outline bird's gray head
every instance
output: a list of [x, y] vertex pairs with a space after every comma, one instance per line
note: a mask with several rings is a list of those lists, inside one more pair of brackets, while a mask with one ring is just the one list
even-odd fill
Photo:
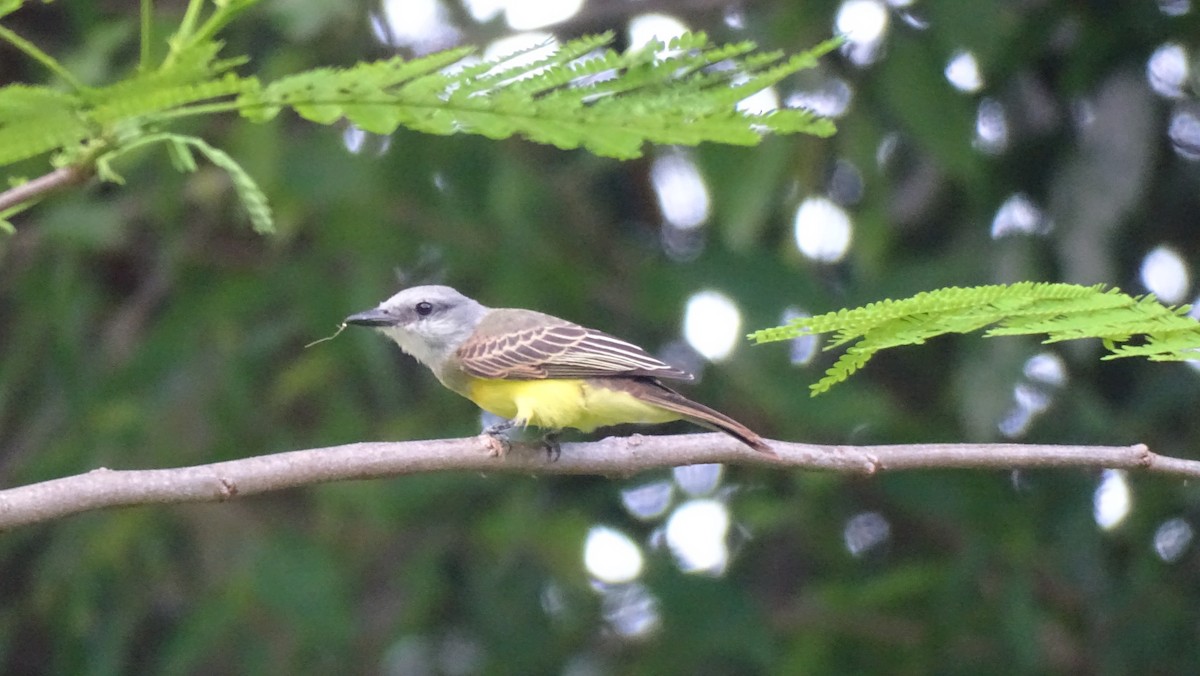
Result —
[[345, 323], [373, 327], [396, 342], [404, 351], [435, 371], [439, 370], [445, 362], [472, 333], [489, 308], [447, 286], [430, 285], [409, 288], [401, 291], [373, 309], [346, 317]]

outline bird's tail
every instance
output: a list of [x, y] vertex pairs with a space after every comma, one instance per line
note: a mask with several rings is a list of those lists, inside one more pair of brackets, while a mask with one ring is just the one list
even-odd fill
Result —
[[615, 387], [628, 392], [638, 399], [678, 414], [684, 419], [707, 428], [728, 434], [736, 438], [755, 450], [773, 456], [777, 455], [760, 435], [726, 415], [689, 399], [652, 378], [621, 378], [605, 383], [605, 387]]

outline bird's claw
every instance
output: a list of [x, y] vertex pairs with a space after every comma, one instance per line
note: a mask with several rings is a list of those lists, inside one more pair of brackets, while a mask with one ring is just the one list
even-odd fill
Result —
[[481, 435], [489, 449], [489, 457], [503, 458], [512, 449], [512, 442], [507, 433], [515, 425], [515, 421], [511, 420], [507, 420], [489, 426], [484, 429]]
[[[483, 430], [481, 436], [489, 449], [489, 456], [503, 458], [512, 448], [513, 443], [507, 432], [516, 425], [517, 421], [509, 420], [489, 426]], [[561, 446], [558, 440], [560, 433], [559, 431], [546, 432], [542, 437], [541, 443], [550, 462], [556, 462], [561, 455]]]
[[481, 436], [485, 444], [488, 448], [488, 454], [490, 457], [503, 458], [511, 450], [512, 442], [507, 436], [502, 433], [493, 433], [489, 431], [485, 431]]
[[489, 426], [483, 429], [483, 434], [490, 436], [496, 436], [506, 432], [513, 428], [516, 424], [516, 420], [506, 420]]
[[558, 440], [560, 432], [549, 432], [543, 435], [541, 442], [547, 454], [547, 459], [551, 462], [557, 462], [561, 455], [561, 445]]

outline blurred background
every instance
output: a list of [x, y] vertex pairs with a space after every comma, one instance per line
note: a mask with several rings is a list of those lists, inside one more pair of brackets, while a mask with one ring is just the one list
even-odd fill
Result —
[[[522, 142], [398, 133], [386, 138], [283, 118], [262, 126], [226, 117], [187, 127], [240, 160], [271, 198], [279, 234], [253, 235], [223, 173], [209, 166], [183, 177], [159, 148], [121, 162], [127, 186], [93, 185], [52, 196], [16, 220], [17, 234], [0, 237], [0, 487], [106, 468], [174, 467], [356, 441], [474, 435], [481, 416], [379, 336], [359, 329], [307, 350], [304, 345], [410, 283], [446, 282], [490, 305], [536, 308], [615, 333], [701, 375], [686, 392], [776, 439], [853, 444], [933, 441], [1146, 444], [1159, 453], [1196, 458], [1199, 375], [1190, 365], [1099, 361], [1101, 346], [962, 336], [882, 355], [849, 381], [812, 400], [807, 390], [833, 359], [811, 342], [750, 347], [743, 334], [790, 318], [946, 286], [1036, 280], [1110, 284], [1179, 304], [1195, 298], [1200, 130], [1194, 73], [1200, 13], [1189, 1], [723, 0], [399, 0], [329, 3], [264, 0], [225, 32], [226, 55], [247, 54], [260, 77], [472, 43], [494, 56], [537, 42], [613, 29], [621, 48], [691, 29], [795, 53], [841, 31], [850, 42], [812, 69], [742, 103], [751, 110], [804, 105], [837, 120], [835, 138], [770, 138], [759, 147], [649, 148], [644, 159], [624, 163]], [[440, 474], [312, 487], [216, 505], [146, 507], [87, 514], [0, 534], [0, 672], [46, 673], [717, 674], [838, 673], [1193, 673], [1200, 662], [1200, 492], [1182, 481], [1110, 471], [920, 471], [869, 478], [704, 465], [619, 478]], [[137, 60], [137, 4], [126, 1], [63, 0], [26, 7], [5, 22], [97, 85], [122, 77]], [[2, 82], [43, 82], [46, 73], [6, 45], [0, 49]], [[184, 2], [156, 2], [160, 36], [179, 21]]]

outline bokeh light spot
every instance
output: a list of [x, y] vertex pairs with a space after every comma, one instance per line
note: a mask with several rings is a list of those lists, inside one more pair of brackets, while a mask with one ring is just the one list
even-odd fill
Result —
[[1051, 223], [1040, 208], [1036, 205], [1025, 195], [1021, 193], [1016, 193], [1007, 198], [997, 211], [991, 226], [991, 235], [993, 239], [998, 239], [1008, 236], [1021, 234], [1030, 235], [1044, 235], [1051, 231]]
[[650, 179], [656, 194], [664, 218], [670, 226], [685, 229], [691, 229], [703, 224], [708, 219], [710, 211], [710, 198], [706, 183], [699, 170], [689, 155], [679, 152], [665, 153], [654, 160], [650, 173]]
[[720, 484], [723, 474], [724, 465], [717, 463], [706, 463], [693, 465], [684, 465], [673, 468], [672, 473], [675, 482], [683, 492], [691, 496], [700, 496], [712, 494]]
[[1200, 112], [1195, 105], [1180, 105], [1172, 113], [1168, 128], [1168, 134], [1177, 155], [1189, 161], [1195, 161], [1200, 160]]
[[503, 12], [507, 4], [507, 0], [461, 0], [464, 7], [470, 15], [473, 20], [480, 23], [484, 23], [489, 21]]
[[[557, 49], [558, 43], [554, 35], [545, 32], [531, 31], [504, 36], [489, 43], [484, 49], [482, 55], [484, 60], [490, 60], [511, 55], [524, 50], [532, 50], [506, 61], [503, 66], [507, 68], [531, 64], [543, 58], [551, 51]], [[528, 75], [534, 75], [535, 71]]]
[[1102, 530], [1111, 530], [1118, 526], [1128, 515], [1132, 506], [1132, 495], [1125, 476], [1125, 472], [1120, 470], [1107, 469], [1103, 471], [1101, 480], [1094, 493], [1093, 500], [1094, 520]]
[[828, 78], [813, 88], [795, 91], [786, 98], [784, 105], [789, 108], [800, 108], [809, 110], [823, 117], [836, 118], [843, 116], [846, 112], [853, 98], [853, 90], [847, 82], [839, 78]]
[[973, 145], [976, 149], [989, 154], [999, 154], [1008, 148], [1009, 142], [1009, 124], [1003, 104], [991, 98], [984, 98], [979, 104], [976, 117], [975, 134]]
[[1188, 522], [1181, 518], [1172, 518], [1162, 523], [1156, 531], [1153, 540], [1154, 550], [1161, 560], [1169, 563], [1178, 560], [1190, 545], [1194, 537], [1194, 530]]
[[843, 208], [825, 197], [810, 197], [801, 203], [797, 210], [794, 221], [794, 234], [797, 247], [802, 254], [813, 260], [827, 263], [836, 262], [845, 256], [852, 238], [852, 227], [849, 215]]
[[657, 600], [645, 586], [639, 583], [633, 583], [602, 589], [601, 613], [605, 620], [616, 634], [625, 638], [636, 639], [646, 637], [659, 627], [661, 620]]
[[1140, 275], [1143, 286], [1165, 303], [1173, 304], [1182, 302], [1190, 286], [1190, 276], [1188, 268], [1180, 255], [1170, 247], [1159, 246], [1147, 254], [1143, 260]]
[[380, 135], [367, 132], [353, 124], [348, 124], [343, 132], [343, 144], [352, 154], [362, 154], [367, 153], [379, 156], [386, 154], [390, 147], [391, 135]]
[[373, 15], [371, 23], [372, 30], [377, 40], [386, 46], [411, 48], [418, 55], [451, 47], [460, 40], [461, 36], [457, 28], [451, 23], [449, 13], [441, 0], [383, 0], [381, 7], [381, 16]]
[[1067, 381], [1066, 366], [1061, 357], [1051, 352], [1043, 352], [1029, 358], [1026, 362], [1023, 369], [1023, 376], [1034, 382], [1055, 387], [1062, 387]]
[[667, 523], [666, 530], [666, 541], [683, 572], [717, 575], [723, 573], [728, 563], [729, 552], [726, 540], [730, 525], [730, 518], [727, 507], [721, 502], [713, 499], [696, 499], [684, 503], [675, 509]]
[[1191, 6], [1190, 0], [1158, 0], [1159, 10], [1165, 15], [1173, 17], [1183, 16], [1190, 12]]
[[736, 110], [749, 115], [764, 115], [780, 108], [780, 100], [778, 92], [774, 87], [767, 87], [739, 101], [736, 105]]
[[983, 87], [983, 83], [977, 60], [972, 52], [963, 50], [955, 53], [949, 61], [944, 71], [945, 78], [958, 90], [967, 93], [976, 93]]
[[638, 578], [642, 571], [644, 563], [642, 551], [636, 543], [623, 533], [615, 529], [605, 526], [596, 525], [591, 528], [587, 535], [584, 548], [584, 565], [590, 575], [599, 581], [609, 584], [618, 584], [630, 582]]
[[890, 524], [882, 515], [876, 512], [864, 512], [854, 516], [847, 521], [843, 531], [843, 535], [846, 548], [853, 556], [858, 557], [883, 544], [890, 538]]
[[862, 173], [854, 163], [845, 159], [840, 159], [835, 162], [827, 182], [826, 193], [829, 198], [840, 205], [853, 205], [859, 203], [863, 198], [865, 187]]
[[557, 0], [553, 2], [547, 2], [543, 0], [507, 0], [504, 4], [505, 17], [508, 24], [514, 30], [522, 31], [549, 26], [566, 20], [577, 14], [583, 4], [583, 0]]
[[1186, 48], [1177, 43], [1166, 43], [1155, 50], [1148, 60], [1146, 68], [1147, 80], [1154, 91], [1163, 97], [1176, 99], [1184, 96], [1184, 88], [1190, 75], [1189, 60]]
[[888, 12], [884, 4], [875, 0], [846, 0], [840, 7], [836, 16], [835, 25], [837, 32], [845, 36], [850, 41], [860, 43], [868, 43], [880, 41], [885, 35], [888, 25]]
[[687, 303], [684, 320], [684, 338], [696, 351], [710, 361], [721, 361], [731, 354], [741, 333], [741, 313], [730, 298], [716, 291], [707, 290], [693, 294]]
[[674, 484], [670, 481], [655, 481], [622, 490], [621, 495], [622, 504], [629, 513], [636, 518], [643, 520], [649, 520], [662, 516], [670, 506], [674, 493]]
[[639, 49], [653, 40], [657, 40], [665, 44], [669, 43], [671, 39], [679, 36], [689, 31], [688, 26], [680, 20], [672, 16], [654, 13], [649, 13], [636, 16], [629, 21], [628, 29], [629, 41], [629, 49]]
[[887, 7], [883, 3], [876, 0], [845, 0], [840, 7], [835, 19], [835, 30], [848, 39], [841, 49], [843, 53], [851, 62], [860, 67], [869, 65], [879, 58], [883, 42], [887, 32], [889, 20]]
[[[819, 335], [806, 335], [791, 339], [789, 347], [789, 361], [794, 365], [808, 365], [819, 351], [820, 341]], [[811, 317], [810, 313], [798, 308], [786, 308], [780, 319], [780, 325], [786, 325], [797, 319]]]

